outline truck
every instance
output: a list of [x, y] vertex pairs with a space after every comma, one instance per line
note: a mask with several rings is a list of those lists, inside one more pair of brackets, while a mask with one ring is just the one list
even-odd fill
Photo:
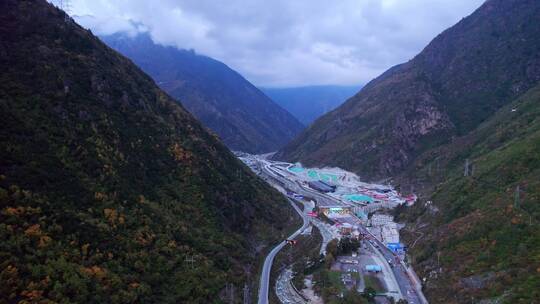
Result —
[[365, 268], [366, 271], [369, 272], [373, 272], [377, 273], [382, 271], [382, 267], [378, 265], [366, 265]]
[[348, 259], [345, 259], [341, 260], [341, 263], [346, 264], [356, 264], [360, 263], [356, 260]]

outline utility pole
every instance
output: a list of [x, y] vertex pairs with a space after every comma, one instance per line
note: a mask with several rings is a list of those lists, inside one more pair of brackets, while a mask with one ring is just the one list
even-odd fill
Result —
[[229, 301], [230, 304], [234, 304], [234, 285], [232, 284], [227, 284], [226, 287], [226, 291], [227, 297]]
[[194, 264], [195, 260], [193, 255], [192, 255], [188, 257], [187, 255], [184, 261], [185, 261], [185, 262], [190, 264], [192, 269], [194, 268]]
[[245, 269], [247, 282], [244, 284], [243, 295], [243, 304], [249, 304], [251, 303], [250, 292], [250, 287], [249, 282], [251, 282], [251, 265], [248, 265]]
[[288, 259], [289, 265], [292, 265], [292, 250], [293, 244], [290, 244], [289, 246], [288, 255]]
[[514, 206], [515, 208], [519, 208], [520, 202], [520, 187], [521, 186], [517, 185], [515, 190], [514, 197]]
[[233, 207], [233, 209], [232, 213], [233, 211], [232, 218], [232, 223], [236, 223], [237, 214], [235, 213], [237, 212], [235, 207], [234, 209]]
[[243, 294], [243, 304], [250, 304], [250, 292], [248, 284], [247, 283], [244, 285]]

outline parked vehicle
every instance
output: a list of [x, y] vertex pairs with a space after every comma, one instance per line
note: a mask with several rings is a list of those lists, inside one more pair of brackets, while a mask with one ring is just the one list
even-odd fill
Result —
[[369, 272], [373, 272], [377, 273], [382, 271], [382, 267], [378, 265], [366, 265], [365, 268], [366, 271]]

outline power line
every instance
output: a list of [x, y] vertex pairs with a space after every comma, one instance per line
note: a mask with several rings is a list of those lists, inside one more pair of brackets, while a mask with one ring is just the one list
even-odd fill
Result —
[[[521, 211], [525, 213], [529, 216], [529, 225], [532, 225], [533, 219], [531, 212], [531, 211], [521, 208], [521, 192], [525, 192], [526, 191], [522, 190], [520, 185], [518, 184], [515, 188], [513, 196], [514, 200], [514, 208]], [[493, 182], [489, 182], [483, 181], [477, 178], [472, 178], [472, 180], [481, 184], [486, 187], [490, 188], [497, 191], [501, 191], [501, 189], [504, 193], [504, 189], [500, 187], [493, 185]], [[536, 219], [535, 217], [535, 221], [536, 223]]]

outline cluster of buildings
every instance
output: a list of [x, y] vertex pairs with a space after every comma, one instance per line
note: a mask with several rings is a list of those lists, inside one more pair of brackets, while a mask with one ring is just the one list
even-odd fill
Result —
[[308, 186], [313, 189], [324, 193], [328, 193], [335, 192], [337, 187], [336, 186], [326, 182], [319, 180], [315, 180], [317, 181], [310, 181], [308, 182]]
[[370, 229], [369, 227], [370, 232], [382, 242], [386, 244], [393, 243], [399, 243], [399, 228], [393, 220], [392, 216], [385, 214], [374, 214], [371, 218], [369, 222]]
[[[339, 234], [355, 238], [359, 238], [361, 235], [359, 227], [361, 225], [368, 226], [371, 233], [378, 239], [390, 248], [396, 252], [403, 249], [399, 236], [399, 229], [398, 224], [393, 221], [393, 217], [388, 215], [375, 212], [382, 209], [391, 209], [400, 204], [412, 205], [416, 200], [416, 196], [412, 195], [403, 198], [396, 190], [388, 186], [359, 183], [355, 184], [351, 183], [339, 187], [330, 181], [316, 180], [308, 180], [314, 176], [305, 175], [304, 169], [300, 167], [294, 167], [289, 170], [294, 175], [301, 176], [305, 185], [318, 192], [326, 194], [336, 199], [324, 199], [324, 197], [318, 197], [317, 204], [319, 214], [323, 214], [327, 217], [335, 222]], [[368, 220], [368, 214], [374, 213], [372, 217]]]

